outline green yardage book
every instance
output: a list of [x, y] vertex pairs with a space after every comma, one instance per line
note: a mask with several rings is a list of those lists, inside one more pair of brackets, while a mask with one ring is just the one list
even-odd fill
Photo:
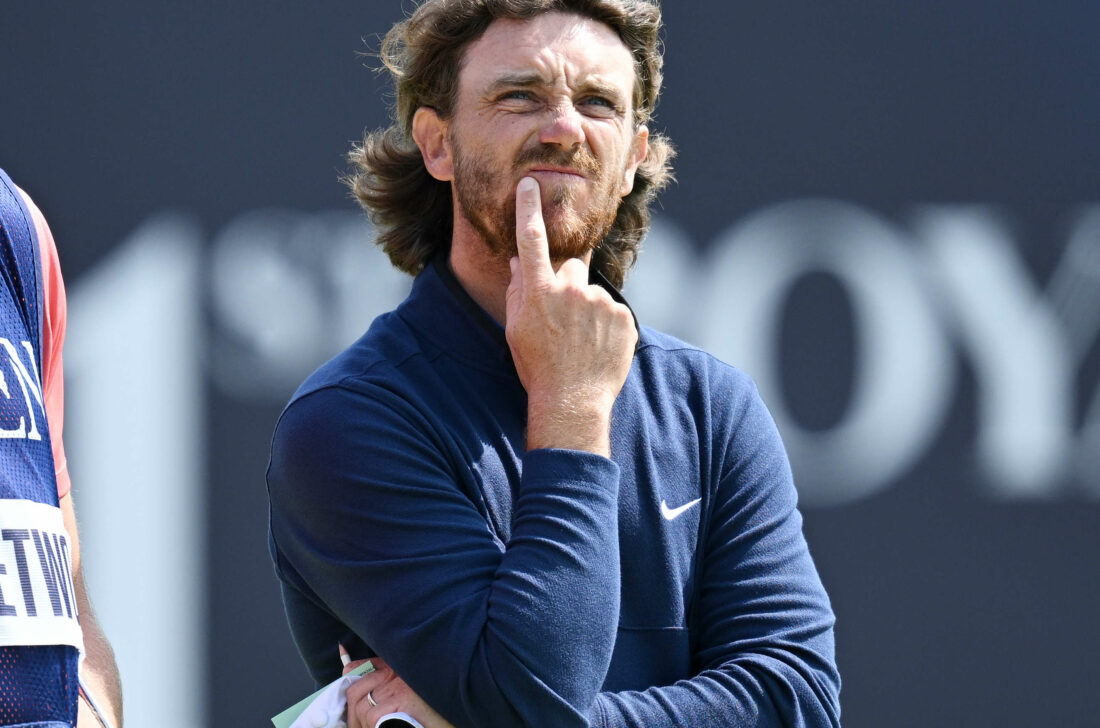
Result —
[[[276, 728], [289, 728], [294, 722], [298, 718], [320, 693], [327, 689], [330, 686], [324, 686], [316, 692], [305, 698], [286, 710], [271, 718], [272, 722]], [[358, 667], [349, 672], [348, 675], [363, 675], [373, 671], [374, 667], [369, 660]]]

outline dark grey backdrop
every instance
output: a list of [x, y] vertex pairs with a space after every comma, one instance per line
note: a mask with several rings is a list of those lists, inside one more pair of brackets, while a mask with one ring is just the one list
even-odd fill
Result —
[[[661, 213], [685, 230], [701, 252], [721, 231], [759, 208], [792, 199], [821, 196], [847, 201], [903, 225], [909, 211], [921, 203], [994, 203], [1030, 275], [1040, 289], [1063, 255], [1075, 210], [1100, 200], [1100, 43], [1100, 6], [1090, 2], [1046, 3], [980, 0], [948, 3], [818, 2], [733, 3], [708, 0], [666, 4], [667, 77], [657, 123], [679, 143], [678, 182], [663, 198]], [[140, 3], [5, 3], [0, 14], [0, 165], [35, 195], [52, 220], [71, 288], [144, 219], [167, 209], [189, 213], [211, 234], [243, 211], [274, 207], [308, 212], [351, 208], [337, 180], [349, 142], [385, 121], [380, 82], [357, 54], [401, 14], [400, 2], [189, 3], [148, 0]], [[806, 532], [837, 612], [846, 726], [1001, 725], [1093, 725], [1100, 706], [1095, 657], [1100, 651], [1098, 572], [1100, 510], [1086, 483], [1071, 478], [1037, 498], [997, 498], [974, 461], [980, 386], [972, 364], [956, 350], [957, 379], [947, 419], [919, 461], [870, 498], [837, 506], [805, 506]], [[263, 474], [268, 437], [286, 390], [264, 401], [236, 396], [209, 382], [205, 425], [208, 534], [199, 544], [209, 569], [204, 585], [209, 726], [260, 725], [311, 687], [290, 643], [266, 552]], [[781, 350], [789, 406], [805, 425], [822, 428], [843, 415], [861, 347], [843, 291], [829, 276], [810, 276], [787, 302]], [[1076, 417], [1082, 418], [1097, 386], [1098, 355], [1092, 347], [1075, 374]]]

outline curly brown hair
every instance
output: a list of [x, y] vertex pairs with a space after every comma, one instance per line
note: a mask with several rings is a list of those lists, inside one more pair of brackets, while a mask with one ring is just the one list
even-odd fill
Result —
[[[453, 224], [451, 184], [432, 178], [412, 137], [413, 116], [420, 107], [431, 107], [443, 119], [451, 118], [456, 100], [459, 74], [465, 49], [497, 19], [527, 19], [553, 11], [572, 13], [602, 22], [614, 30], [633, 55], [636, 77], [633, 104], [635, 125], [650, 121], [660, 92], [663, 60], [659, 37], [661, 10], [654, 0], [424, 0], [409, 18], [395, 25], [383, 39], [380, 56], [395, 82], [394, 124], [369, 134], [348, 155], [355, 168], [346, 181], [379, 231], [377, 241], [396, 267], [415, 276], [435, 253], [449, 248]], [[592, 266], [620, 288], [635, 259], [650, 222], [649, 203], [672, 179], [673, 146], [664, 134], [650, 133], [647, 155], [637, 170], [632, 191], [621, 202], [611, 229], [593, 252]]]

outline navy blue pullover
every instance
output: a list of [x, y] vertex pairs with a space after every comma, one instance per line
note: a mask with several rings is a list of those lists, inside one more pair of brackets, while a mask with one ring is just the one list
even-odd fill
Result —
[[503, 330], [462, 290], [444, 263], [425, 268], [403, 305], [376, 320], [363, 337], [308, 378], [285, 409], [275, 431], [269, 469], [270, 545], [294, 639], [314, 679], [321, 684], [340, 676], [336, 642], [347, 644], [355, 657], [380, 654], [417, 693], [457, 727], [533, 726], [568, 727], [838, 726], [840, 682], [834, 659], [833, 614], [803, 538], [789, 463], [772, 419], [747, 376], [697, 349], [642, 326], [634, 364], [612, 411], [611, 458], [555, 448], [525, 452], [526, 395], [514, 369]]

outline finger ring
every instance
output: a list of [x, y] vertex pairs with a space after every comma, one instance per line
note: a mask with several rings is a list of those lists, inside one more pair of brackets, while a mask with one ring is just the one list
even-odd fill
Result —
[[377, 707], [377, 704], [372, 695], [372, 691], [368, 691], [366, 695], [367, 701], [371, 707]]

